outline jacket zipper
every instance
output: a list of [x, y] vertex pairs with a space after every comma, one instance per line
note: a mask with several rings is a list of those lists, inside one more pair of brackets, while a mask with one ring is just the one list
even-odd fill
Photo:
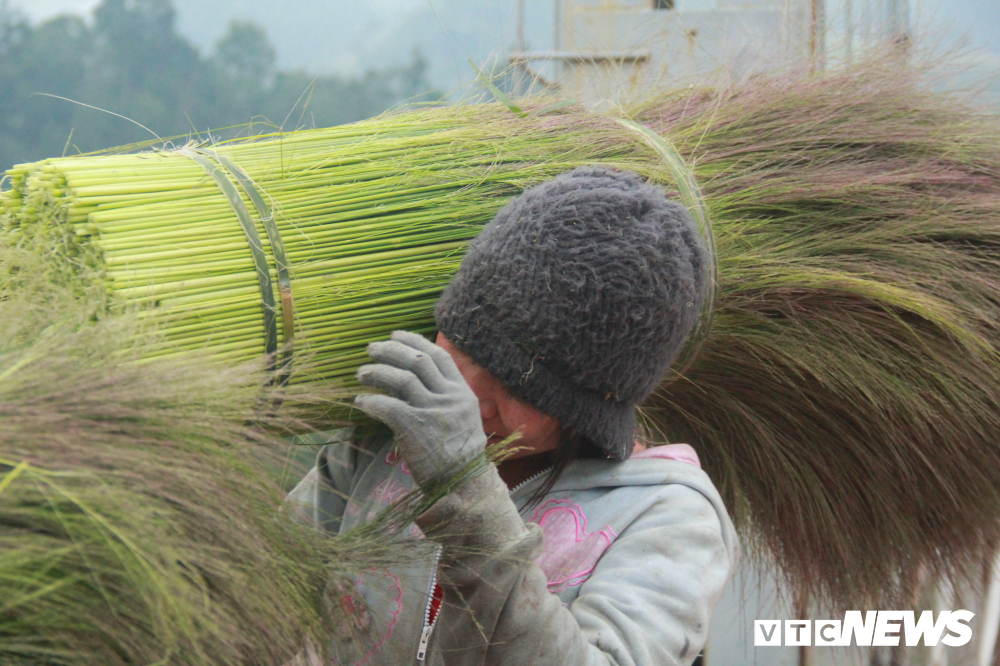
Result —
[[513, 498], [514, 493], [530, 483], [552, 471], [553, 467], [549, 466], [516, 485], [516, 486], [509, 491], [509, 495]]
[[[431, 623], [431, 613], [433, 604], [435, 588], [437, 583], [437, 566], [443, 549], [439, 546], [436, 550], [432, 565], [432, 575], [428, 589], [427, 600], [424, 613], [424, 621], [417, 653], [417, 661], [422, 663], [425, 660], [429, 641], [431, 634], [436, 623], [437, 617]], [[440, 609], [437, 614], [440, 615]]]
[[[442, 549], [438, 546], [433, 560], [432, 575], [428, 589], [427, 598], [424, 614], [424, 621], [417, 653], [417, 661], [421, 663], [425, 661], [429, 640], [437, 620], [436, 616], [432, 624], [431, 616], [435, 587], [437, 583], [437, 566], [441, 555]], [[523, 487], [550, 472], [553, 467], [548, 467], [518, 484], [508, 492], [510, 496]], [[440, 609], [437, 615], [440, 616]]]

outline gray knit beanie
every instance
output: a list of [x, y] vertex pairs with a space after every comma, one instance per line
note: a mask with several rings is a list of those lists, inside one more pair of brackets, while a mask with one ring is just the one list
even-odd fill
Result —
[[478, 236], [436, 306], [437, 325], [443, 335], [506, 386], [511, 394], [581, 433], [614, 460], [627, 459], [633, 450], [636, 406], [656, 388], [696, 322], [706, 289], [708, 259], [703, 241], [687, 210], [636, 174], [597, 167], [581, 167], [528, 190], [505, 206]]

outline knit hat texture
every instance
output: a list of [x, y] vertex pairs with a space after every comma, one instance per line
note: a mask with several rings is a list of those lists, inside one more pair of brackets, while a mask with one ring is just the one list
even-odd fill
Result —
[[478, 236], [436, 306], [437, 327], [447, 338], [505, 385], [511, 394], [581, 433], [614, 460], [624, 460], [633, 452], [636, 406], [657, 387], [698, 318], [708, 279], [708, 258], [702, 238], [688, 211], [634, 173], [595, 167], [581, 167], [528, 190], [505, 206]]

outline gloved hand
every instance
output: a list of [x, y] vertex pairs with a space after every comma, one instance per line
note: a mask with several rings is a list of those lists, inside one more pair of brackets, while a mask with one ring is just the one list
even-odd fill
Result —
[[362, 366], [357, 375], [360, 384], [384, 390], [387, 394], [361, 394], [356, 397], [355, 405], [368, 415], [383, 422], [393, 430], [400, 453], [407, 464], [414, 480], [421, 487], [442, 473], [465, 464], [484, 451], [488, 439], [483, 430], [478, 399], [461, 374], [448, 352], [417, 334], [396, 330], [389, 341], [369, 344], [368, 353], [376, 363]]

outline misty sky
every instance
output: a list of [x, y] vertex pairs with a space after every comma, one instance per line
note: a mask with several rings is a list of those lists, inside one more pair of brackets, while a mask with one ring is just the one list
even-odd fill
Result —
[[[466, 60], [484, 61], [491, 55], [501, 55], [511, 48], [515, 40], [514, 0], [174, 0], [180, 31], [207, 53], [233, 18], [251, 19], [265, 27], [279, 55], [279, 66], [286, 69], [302, 68], [318, 73], [351, 73], [407, 62], [416, 47], [430, 60], [432, 81], [439, 87], [450, 88], [474, 77]], [[944, 41], [995, 51], [1000, 59], [1000, 0], [916, 0], [918, 29], [923, 33], [931, 31]], [[549, 48], [552, 44], [553, 21], [551, 0], [528, 0], [527, 41], [532, 48]], [[100, 0], [7, 0], [38, 21], [64, 11], [87, 14]], [[678, 10], [711, 9], [718, 0], [677, 0]]]

